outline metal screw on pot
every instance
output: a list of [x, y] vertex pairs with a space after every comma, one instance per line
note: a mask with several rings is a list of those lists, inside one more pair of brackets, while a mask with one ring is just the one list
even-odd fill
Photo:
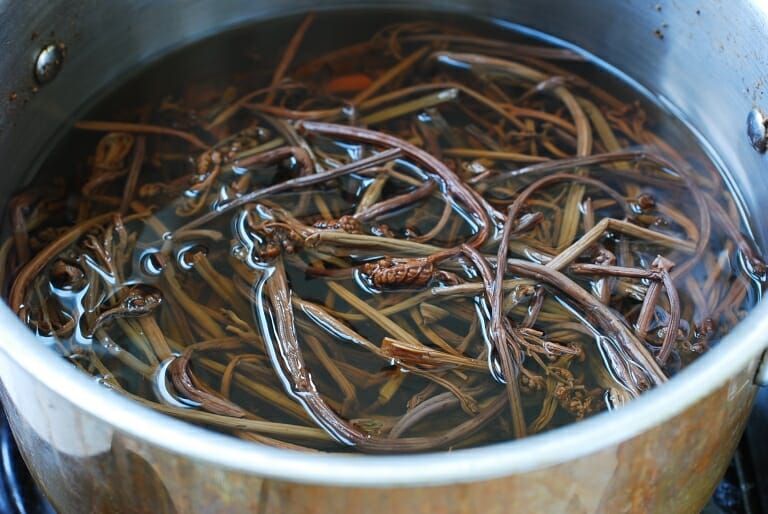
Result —
[[35, 77], [38, 83], [42, 85], [51, 81], [56, 77], [60, 70], [64, 59], [63, 45], [59, 44], [49, 44], [40, 51], [36, 60], [34, 72]]
[[762, 113], [754, 107], [749, 113], [747, 117], [747, 134], [754, 149], [761, 153], [765, 152], [768, 145], [768, 129], [766, 125], [767, 121]]

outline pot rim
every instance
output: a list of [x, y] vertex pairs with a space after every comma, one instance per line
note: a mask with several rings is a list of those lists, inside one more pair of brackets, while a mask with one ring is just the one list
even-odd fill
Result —
[[408, 455], [317, 454], [272, 447], [231, 437], [164, 415], [103, 386], [65, 362], [58, 354], [43, 347], [6, 305], [0, 308], [0, 324], [4, 342], [0, 350], [33, 377], [46, 377], [45, 385], [81, 409], [121, 432], [169, 452], [232, 470], [271, 479], [328, 486], [387, 487], [416, 487], [480, 481], [540, 469], [612, 447], [675, 416], [694, 403], [704, 398], [746, 367], [754, 365], [768, 342], [768, 303], [760, 303], [714, 348], [668, 382], [646, 393], [614, 412], [599, 414], [580, 422], [515, 441], [509, 441], [476, 448]]
[[753, 369], [768, 344], [768, 301], [759, 304], [714, 348], [669, 381], [614, 412], [602, 413], [580, 422], [522, 439], [475, 448], [410, 455], [316, 454], [272, 447], [242, 440], [193, 425], [155, 411], [101, 385], [66, 362], [61, 356], [43, 346], [6, 305], [0, 305], [0, 351], [36, 380], [46, 376], [45, 386], [83, 411], [124, 434], [170, 453], [180, 455], [222, 468], [270, 479], [326, 486], [383, 488], [432, 486], [480, 481], [540, 469], [608, 449], [674, 417], [694, 403], [704, 399], [734, 376], [746, 369]]

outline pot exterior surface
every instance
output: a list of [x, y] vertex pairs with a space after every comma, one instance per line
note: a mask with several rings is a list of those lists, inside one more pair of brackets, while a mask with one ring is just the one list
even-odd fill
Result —
[[[755, 390], [753, 379], [757, 362], [768, 341], [768, 305], [762, 304], [718, 347], [666, 385], [613, 414], [601, 415], [574, 426], [484, 451], [403, 458], [348, 457], [338, 469], [325, 457], [291, 455], [287, 464], [277, 456], [288, 454], [242, 443], [167, 419], [122, 399], [109, 403], [114, 393], [67, 368], [62, 359], [40, 354], [32, 337], [8, 309], [0, 308], [0, 396], [27, 464], [61, 513], [107, 512], [246, 512], [265, 513], [388, 512], [440, 512], [699, 513], [724, 471], [745, 424]], [[762, 104], [768, 57], [768, 6], [759, 1], [708, 2], [614, 1], [521, 0], [437, 1], [391, 2], [388, 7], [448, 9], [519, 23], [574, 43], [622, 70], [691, 123], [716, 150], [749, 213], [761, 213], [768, 190], [765, 157], [753, 150], [746, 136], [747, 113]], [[0, 156], [5, 167], [0, 179], [0, 205], [26, 179], [58, 131], [88, 99], [103, 92], [145, 62], [196, 39], [260, 18], [320, 8], [382, 5], [372, 1], [337, 0], [330, 4], [301, 0], [267, 2], [244, 0], [186, 0], [96, 1], [0, 0]], [[36, 84], [33, 69], [40, 48], [59, 43], [67, 50], [60, 73], [49, 84]], [[768, 220], [757, 215], [751, 219], [757, 241], [768, 241]]]
[[[164, 449], [125, 433], [88, 414], [64, 396], [44, 386], [34, 378], [2, 357], [0, 363], [4, 379], [1, 395], [26, 462], [58, 511], [63, 514], [102, 513], [215, 513], [250, 512], [259, 514], [392, 513], [496, 513], [519, 512], [585, 514], [589, 513], [696, 514], [703, 508], [724, 472], [746, 422], [755, 391], [752, 381], [754, 366], [743, 370], [674, 418], [632, 438], [590, 454], [555, 465], [495, 479], [430, 487], [335, 487], [270, 479], [221, 467]], [[556, 444], [568, 445], [567, 439]]]

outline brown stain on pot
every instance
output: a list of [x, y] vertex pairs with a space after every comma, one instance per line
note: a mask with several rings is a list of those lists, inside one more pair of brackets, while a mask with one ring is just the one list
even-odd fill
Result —
[[221, 468], [182, 456], [116, 431], [109, 451], [82, 458], [62, 454], [24, 422], [22, 413], [12, 408], [7, 412], [26, 461], [37, 471], [35, 475], [61, 514], [147, 512], [170, 514], [248, 512], [259, 514], [314, 514], [337, 513], [406, 514], [429, 513], [464, 514], [505, 514], [511, 512], [598, 514], [699, 514], [725, 470], [744, 427], [756, 389], [752, 384], [755, 366], [750, 366], [676, 417], [623, 442], [594, 453], [545, 468], [486, 481], [411, 488], [332, 487], [275, 480]]
[[[525, 473], [485, 481], [413, 488], [332, 487], [274, 480], [209, 466], [205, 463], [170, 454], [161, 449], [126, 436], [116, 435], [112, 449], [99, 463], [69, 462], [62, 472], [71, 479], [79, 473], [92, 473], [94, 469], [114, 469], [110, 481], [130, 484], [136, 508], [163, 508], [155, 512], [203, 513], [250, 512], [261, 514], [387, 513], [505, 514], [511, 512], [597, 514], [698, 514], [708, 500], [726, 468], [745, 424], [756, 388], [750, 384], [754, 369], [750, 367], [684, 411], [678, 416], [619, 444], [580, 458]], [[68, 504], [59, 503], [62, 513], [94, 512], [96, 497], [90, 505], [81, 498], [70, 498]], [[103, 495], [97, 512], [123, 512], [116, 504], [104, 511]]]

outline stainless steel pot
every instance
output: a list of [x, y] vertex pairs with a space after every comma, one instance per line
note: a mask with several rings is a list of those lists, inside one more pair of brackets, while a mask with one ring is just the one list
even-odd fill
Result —
[[[720, 345], [672, 381], [618, 411], [517, 442], [455, 452], [412, 456], [309, 455], [242, 442], [170, 419], [128, 401], [67, 366], [57, 355], [43, 351], [8, 308], [0, 308], [0, 395], [25, 458], [42, 487], [61, 512], [251, 512], [266, 513], [383, 512], [690, 513], [699, 512], [723, 472], [743, 428], [756, 388], [755, 377], [761, 355], [768, 344], [768, 305], [762, 304]], [[768, 219], [761, 208], [768, 195], [768, 164], [747, 139], [747, 115], [753, 108], [768, 107], [764, 92], [768, 55], [768, 4], [759, 0], [710, 1], [515, 0], [413, 1], [387, 4], [440, 9], [495, 17], [547, 32], [592, 52], [621, 69], [686, 119], [715, 150], [741, 192], [759, 241], [768, 241]], [[171, 0], [97, 1], [0, 0], [0, 164], [0, 204], [27, 178], [54, 134], [88, 97], [98, 93], [143, 62], [198, 38], [251, 20], [308, 9], [326, 8], [315, 1]], [[41, 48], [61, 42], [67, 49], [60, 73], [55, 55], [39, 72], [40, 85], [33, 74]], [[764, 127], [758, 120], [750, 129], [759, 147]], [[334, 6], [372, 5], [376, 2], [336, 0]]]

